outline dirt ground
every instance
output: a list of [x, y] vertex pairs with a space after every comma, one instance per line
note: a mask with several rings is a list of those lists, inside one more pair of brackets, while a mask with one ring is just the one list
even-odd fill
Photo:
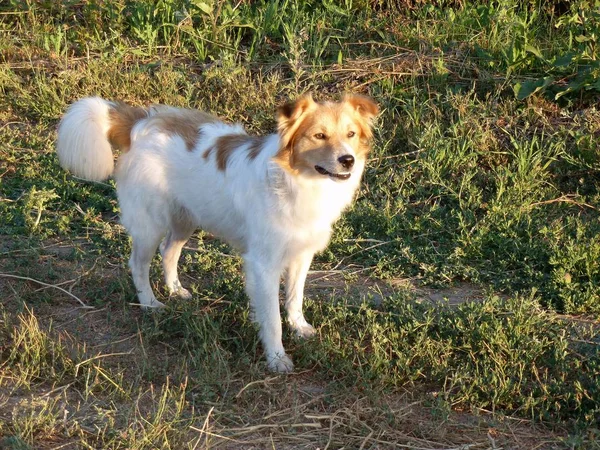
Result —
[[[213, 445], [220, 448], [268, 448], [274, 443], [276, 448], [311, 448], [311, 442], [329, 442], [331, 448], [338, 447], [333, 437], [338, 433], [353, 434], [358, 448], [489, 449], [543, 449], [566, 448], [558, 441], [565, 436], [562, 430], [548, 428], [540, 424], [483, 410], [467, 411], [436, 408], [424, 403], [422, 394], [428, 390], [427, 386], [390, 391], [378, 397], [376, 404], [358, 389], [339, 396], [339, 404], [325, 402], [332, 397], [327, 384], [316, 380], [310, 369], [286, 376], [275, 376], [265, 373], [263, 378], [236, 385], [237, 393], [228, 403], [235, 410], [244, 407], [244, 396], [251, 390], [249, 386], [261, 386], [267, 396], [276, 393], [280, 410], [276, 413], [254, 412], [244, 417], [245, 425], [240, 429], [230, 427], [217, 417], [212, 425]], [[54, 276], [52, 286], [46, 286], [33, 281], [0, 276], [0, 286], [5, 310], [12, 315], [22, 310], [22, 297], [29, 298], [36, 291], [53, 291], [52, 300], [38, 303], [31, 308], [43, 328], [50, 328], [69, 346], [85, 349], [86, 353], [102, 359], [103, 366], [117, 370], [125, 377], [135, 377], [144, 366], [160, 360], [178, 361], [177, 352], [166, 342], [147, 343], [140, 326], [144, 313], [135, 306], [120, 302], [97, 308], [84, 308], [57, 286], [85, 300], [85, 277], [90, 275], [62, 258], [68, 253], [59, 246], [45, 253], [62, 261], [53, 265]], [[410, 287], [421, 300], [446, 303], [451, 306], [467, 301], [481, 301], [484, 297], [483, 289], [470, 283], [437, 290], [417, 286], [410, 280], [378, 281], [361, 274], [349, 277], [344, 271], [315, 271], [310, 273], [306, 288], [306, 295], [326, 298], [334, 294], [343, 294], [349, 298], [370, 298], [376, 305], [386, 296]], [[9, 379], [0, 377], [0, 419], [9, 424], [14, 410], [25, 402], [33, 403], [42, 398], [52, 397], [67, 410], [73, 410], [75, 403], [80, 405], [74, 414], [84, 415], [85, 403], [73, 386], [57, 386], [41, 383], [28, 392], [13, 387]], [[392, 436], [387, 437], [385, 426], [378, 429], [377, 420], [385, 411], [394, 415], [397, 425]], [[93, 267], [94, 277], [100, 273], [105, 281], [122, 276], [120, 267]], [[285, 440], [286, 433], [297, 423], [312, 423], [307, 431], [295, 430], [294, 440]], [[39, 448], [76, 448], [63, 441], [56, 443], [41, 442]], [[0, 273], [10, 275], [5, 269], [0, 258]], [[44, 265], [43, 256], [38, 263]]]

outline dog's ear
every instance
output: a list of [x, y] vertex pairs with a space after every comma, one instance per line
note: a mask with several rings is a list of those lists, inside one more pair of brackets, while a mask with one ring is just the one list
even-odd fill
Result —
[[360, 95], [352, 95], [346, 94], [343, 99], [343, 102], [355, 111], [359, 119], [357, 122], [361, 130], [361, 137], [367, 141], [372, 138], [372, 130], [373, 120], [379, 112], [379, 107], [371, 98]]
[[352, 107], [370, 124], [374, 118], [379, 112], [379, 108], [377, 104], [370, 98], [366, 96], [358, 95], [346, 95], [343, 100], [348, 103]]
[[275, 159], [281, 167], [290, 172], [294, 173], [293, 164], [294, 152], [292, 151], [295, 136], [307, 114], [315, 109], [317, 105], [310, 94], [306, 94], [295, 101], [280, 106], [277, 111], [277, 120], [278, 130], [280, 137], [281, 147]]
[[277, 111], [277, 117], [278, 129], [283, 141], [285, 147], [288, 144], [301, 122], [301, 118], [309, 111], [313, 109], [316, 105], [311, 94], [306, 94], [295, 101], [287, 103], [279, 107]]
[[305, 94], [296, 100], [283, 105], [278, 108], [278, 122], [282, 121], [291, 120], [295, 120], [301, 116], [304, 112], [310, 108], [315, 105], [315, 103], [310, 93]]

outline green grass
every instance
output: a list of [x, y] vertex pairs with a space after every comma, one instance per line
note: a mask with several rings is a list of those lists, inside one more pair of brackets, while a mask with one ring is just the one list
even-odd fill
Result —
[[[411, 2], [184, 1], [46, 2], [14, 0], [0, 7], [0, 322], [0, 448], [207, 448], [211, 447], [432, 448], [599, 448], [600, 394], [600, 229], [599, 98], [597, 44], [600, 20], [591, 1]], [[119, 222], [114, 183], [87, 183], [67, 175], [58, 165], [54, 150], [55, 126], [68, 104], [81, 97], [94, 94], [138, 104], [159, 103], [205, 109], [232, 121], [241, 121], [253, 134], [272, 131], [275, 106], [308, 90], [318, 98], [337, 97], [347, 91], [369, 94], [381, 105], [374, 148], [357, 201], [336, 226], [332, 243], [316, 260], [308, 287], [307, 316], [318, 328], [318, 338], [300, 343], [287, 334], [284, 340], [298, 367], [294, 376], [273, 376], [265, 371], [254, 326], [249, 322], [239, 258], [214, 238], [198, 231], [181, 258], [181, 275], [195, 296], [189, 303], [166, 298], [157, 257], [151, 274], [155, 289], [170, 306], [163, 315], [139, 312], [126, 264], [130, 243]], [[476, 285], [479, 299], [452, 306], [429, 301], [427, 293], [467, 287]], [[94, 308], [86, 310], [58, 286]]]

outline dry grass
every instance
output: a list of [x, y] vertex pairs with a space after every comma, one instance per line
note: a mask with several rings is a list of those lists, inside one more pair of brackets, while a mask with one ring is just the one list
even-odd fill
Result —
[[[203, 398], [197, 377], [177, 376], [170, 367], [185, 364], [186, 358], [165, 342], [149, 340], [144, 331], [150, 318], [138, 310], [119, 303], [88, 309], [77, 307], [62, 291], [29, 310], [19, 313], [21, 299], [37, 295], [38, 284], [5, 277], [0, 283], [3, 292], [12, 292], [4, 301], [4, 317], [11, 317], [12, 326], [3, 325], [4, 331], [13, 333], [0, 352], [10, 351], [16, 336], [29, 336], [29, 347], [50, 348], [35, 342], [52, 342], [50, 354], [40, 355], [40, 373], [25, 375], [11, 358], [0, 369], [0, 423], [5, 435], [17, 434], [36, 448], [78, 448], [87, 446], [109, 448], [161, 448], [169, 442], [177, 448], [337, 448], [488, 449], [563, 448], [558, 443], [565, 433], [522, 419], [506, 417], [483, 410], [468, 412], [453, 411], [445, 403], [436, 404], [437, 393], [424, 386], [394, 390], [365, 389], [360, 383], [353, 387], [326, 380], [310, 367], [290, 376], [275, 376], [251, 369], [252, 374], [238, 372], [234, 366], [219, 394], [209, 400]], [[101, 270], [92, 267], [76, 277], [79, 284], [70, 287], [85, 298], [85, 284]], [[360, 277], [348, 286], [375, 286], [368, 278]], [[51, 373], [54, 366], [70, 366], [66, 373]], [[312, 283], [315, 295], [326, 288], [318, 281]], [[101, 273], [104, 282], [123, 273]], [[61, 278], [74, 268], [65, 264]], [[144, 373], [154, 367], [155, 374]], [[337, 280], [338, 288], [345, 285]]]

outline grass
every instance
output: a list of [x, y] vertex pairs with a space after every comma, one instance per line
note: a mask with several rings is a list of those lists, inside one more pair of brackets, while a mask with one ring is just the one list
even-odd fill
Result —
[[[600, 310], [599, 134], [597, 45], [599, 20], [592, 2], [410, 2], [319, 2], [137, 1], [52, 3], [16, 0], [0, 7], [0, 282], [0, 448], [388, 448], [600, 448], [600, 372], [598, 315]], [[54, 152], [55, 126], [69, 103], [88, 94], [121, 99], [134, 104], [163, 103], [209, 110], [258, 134], [273, 130], [275, 106], [308, 90], [320, 99], [351, 91], [372, 95], [381, 105], [374, 148], [357, 201], [336, 226], [332, 243], [316, 260], [307, 287], [307, 316], [318, 328], [318, 338], [304, 343], [285, 335], [286, 345], [296, 362], [298, 372], [286, 377], [266, 373], [254, 327], [249, 320], [238, 257], [213, 237], [199, 231], [184, 250], [180, 274], [195, 296], [188, 302], [169, 299], [161, 287], [158, 257], [151, 269], [155, 289], [170, 306], [163, 315], [139, 312], [126, 264], [130, 243], [119, 221], [113, 182], [88, 184], [61, 171]], [[441, 304], [431, 298], [454, 297]]]

